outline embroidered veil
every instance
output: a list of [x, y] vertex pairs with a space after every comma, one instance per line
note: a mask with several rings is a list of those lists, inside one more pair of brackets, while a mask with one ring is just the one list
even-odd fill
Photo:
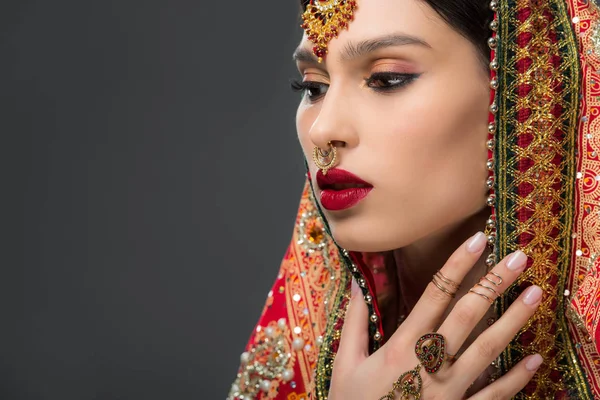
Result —
[[[600, 192], [600, 6], [591, 0], [492, 0], [490, 6], [495, 12], [490, 41], [491, 65], [490, 140], [489, 144], [490, 194], [488, 201], [493, 217], [486, 233], [494, 250], [489, 264], [520, 248], [529, 256], [528, 266], [517, 282], [493, 304], [495, 312], [499, 318], [526, 285], [537, 284], [544, 290], [543, 302], [536, 313], [495, 362], [503, 374], [526, 355], [539, 352], [545, 360], [533, 379], [516, 397], [520, 399], [600, 399]], [[370, 350], [374, 352], [385, 339], [375, 292], [377, 276], [365, 265], [362, 255], [346, 251], [335, 244], [312, 193], [310, 179], [306, 181], [292, 238], [259, 320], [241, 357], [241, 365], [227, 399], [326, 399], [333, 361], [339, 342], [352, 276], [360, 284], [369, 309]]]

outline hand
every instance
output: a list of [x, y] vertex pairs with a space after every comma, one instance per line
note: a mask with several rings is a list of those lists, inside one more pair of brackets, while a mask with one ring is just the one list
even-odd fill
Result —
[[[403, 373], [414, 369], [419, 363], [415, 350], [415, 345], [421, 336], [436, 331], [445, 338], [447, 354], [456, 355], [469, 335], [488, 310], [490, 303], [482, 296], [467, 292], [457, 303], [443, 322], [442, 318], [452, 299], [431, 282], [406, 320], [380, 349], [369, 356], [368, 351], [368, 310], [359, 289], [353, 281], [352, 295], [341, 336], [340, 346], [334, 362], [329, 395], [329, 400], [378, 400], [390, 392], [393, 384]], [[463, 399], [470, 386], [478, 377], [499, 355], [533, 314], [541, 302], [542, 290], [535, 285], [525, 290], [497, 322], [488, 328], [453, 362], [445, 360], [438, 372], [429, 375], [422, 367], [419, 372], [423, 380], [419, 399], [427, 400], [442, 399], [446, 400]], [[510, 399], [523, 388], [532, 377], [542, 361], [542, 357], [538, 353], [525, 358], [506, 374], [470, 397], [471, 400], [497, 399]], [[518, 251], [509, 255], [494, 267], [487, 277], [500, 284], [494, 285], [483, 277], [480, 283], [493, 288], [497, 294], [479, 286], [476, 290], [493, 300], [513, 283], [526, 266], [527, 256]], [[450, 257], [440, 272], [450, 280], [460, 283], [481, 255], [485, 246], [479, 233], [467, 241]], [[394, 393], [396, 399], [400, 399], [401, 389]]]

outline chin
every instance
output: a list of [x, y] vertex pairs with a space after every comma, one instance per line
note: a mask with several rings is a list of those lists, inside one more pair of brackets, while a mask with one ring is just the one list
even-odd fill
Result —
[[359, 221], [348, 219], [339, 221], [333, 221], [329, 220], [329, 225], [334, 239], [337, 244], [345, 250], [357, 252], [381, 252], [393, 250], [406, 246], [414, 242], [416, 238], [408, 232], [398, 232], [398, 230], [389, 230], [389, 223], [360, 223], [364, 221]]

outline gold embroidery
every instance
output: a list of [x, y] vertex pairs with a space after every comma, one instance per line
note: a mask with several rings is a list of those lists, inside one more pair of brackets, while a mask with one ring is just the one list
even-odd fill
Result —
[[[334, 296], [336, 286], [339, 282], [340, 267], [337, 256], [337, 248], [325, 232], [323, 222], [316, 210], [310, 187], [306, 183], [302, 197], [291, 243], [282, 264], [278, 278], [273, 290], [269, 292], [263, 314], [281, 315], [279, 310], [269, 310], [273, 304], [281, 305], [285, 301], [285, 317], [258, 326], [246, 352], [242, 354], [242, 365], [236, 379], [231, 388], [228, 399], [247, 398], [275, 399], [287, 392], [291, 398], [308, 399], [305, 392], [310, 392], [313, 383], [318, 354], [328, 317], [332, 306], [329, 299]], [[296, 387], [300, 392], [295, 392]]]
[[305, 351], [298, 354], [300, 371], [305, 382], [312, 382], [321, 343], [315, 342], [322, 339], [334, 303], [332, 298], [339, 283], [340, 267], [337, 257], [337, 249], [324, 229], [324, 224], [316, 209], [314, 197], [311, 191], [307, 188], [307, 199], [297, 225], [297, 229], [294, 238], [297, 244], [294, 248], [293, 257], [301, 261], [303, 269], [289, 276], [287, 285], [289, 289], [286, 299], [289, 321], [293, 326], [301, 328], [300, 333], [295, 333], [296, 337], [301, 338], [305, 344]]
[[600, 55], [600, 24], [596, 24], [593, 30], [593, 33], [591, 37], [591, 40], [593, 44], [593, 49], [596, 55]]
[[574, 226], [572, 236], [573, 250], [571, 256], [570, 291], [564, 293], [570, 303], [567, 309], [568, 326], [575, 349], [574, 355], [584, 370], [584, 379], [588, 382], [593, 398], [600, 398], [600, 356], [597, 345], [591, 339], [590, 321], [597, 320], [594, 311], [587, 307], [594, 302], [593, 291], [599, 289], [600, 281], [595, 274], [599, 270], [596, 260], [600, 251], [600, 220], [599, 216], [600, 206], [599, 196], [600, 186], [600, 163], [598, 159], [600, 148], [600, 121], [598, 117], [600, 110], [600, 88], [598, 84], [600, 67], [600, 48], [598, 47], [600, 36], [599, 10], [593, 2], [584, 2], [572, 0], [566, 2], [572, 17], [573, 27], [581, 47], [581, 58], [582, 80], [580, 100], [581, 115], [579, 121], [578, 150], [580, 154], [576, 175], [576, 189]]
[[333, 298], [335, 302], [333, 306], [333, 311], [328, 321], [325, 339], [320, 351], [315, 378], [315, 388], [316, 398], [322, 400], [327, 400], [330, 379], [333, 368], [333, 364], [337, 350], [337, 346], [333, 347], [333, 343], [338, 343], [340, 339], [342, 327], [349, 301], [349, 288], [350, 282], [348, 273], [341, 273], [340, 278], [339, 287], [341, 292]]
[[504, 313], [524, 285], [535, 284], [544, 290], [543, 300], [536, 313], [501, 355], [502, 370], [507, 371], [526, 355], [538, 352], [547, 360], [555, 360], [543, 365], [533, 378], [533, 384], [515, 398], [547, 398], [550, 394], [554, 395], [578, 393], [577, 398], [584, 399], [589, 398], [581, 371], [576, 362], [566, 326], [564, 292], [569, 268], [570, 240], [572, 213], [578, 86], [577, 49], [570, 30], [570, 21], [563, 2], [557, 0], [539, 1], [517, 0], [509, 6], [504, 4], [499, 15], [502, 38], [516, 38], [503, 41], [500, 50], [500, 114], [497, 139], [498, 221], [499, 258], [520, 248], [529, 256], [531, 264], [518, 280], [498, 302], [498, 313]]
[[251, 398], [256, 398], [260, 391], [267, 393], [268, 398], [274, 398], [277, 392], [278, 379], [282, 377], [288, 366], [293, 364], [293, 355], [286, 331], [287, 327], [284, 319], [274, 322], [265, 327], [258, 326], [253, 345], [247, 352], [242, 353], [241, 360], [242, 368], [231, 388], [228, 398], [237, 398], [242, 395]]
[[287, 400], [308, 400], [308, 396], [307, 393], [303, 393], [299, 394], [295, 393], [292, 393], [287, 396]]

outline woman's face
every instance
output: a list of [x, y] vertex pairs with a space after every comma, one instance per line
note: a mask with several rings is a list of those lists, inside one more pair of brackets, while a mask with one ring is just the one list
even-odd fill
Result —
[[[424, 238], [451, 228], [485, 207], [487, 168], [487, 122], [489, 102], [489, 76], [474, 45], [443, 21], [439, 15], [424, 2], [417, 0], [359, 0], [354, 21], [329, 43], [327, 56], [320, 65], [312, 54], [313, 44], [304, 36], [295, 54], [304, 87], [304, 95], [297, 112], [297, 130], [304, 153], [307, 158], [317, 199], [329, 208], [324, 210], [334, 237], [341, 247], [355, 251], [382, 251], [404, 247]], [[338, 159], [336, 167], [352, 173], [373, 186], [368, 195], [356, 204], [343, 210], [333, 210], [321, 201], [322, 190], [317, 185], [317, 168], [311, 159], [315, 145], [327, 151], [329, 141], [336, 146]]]

